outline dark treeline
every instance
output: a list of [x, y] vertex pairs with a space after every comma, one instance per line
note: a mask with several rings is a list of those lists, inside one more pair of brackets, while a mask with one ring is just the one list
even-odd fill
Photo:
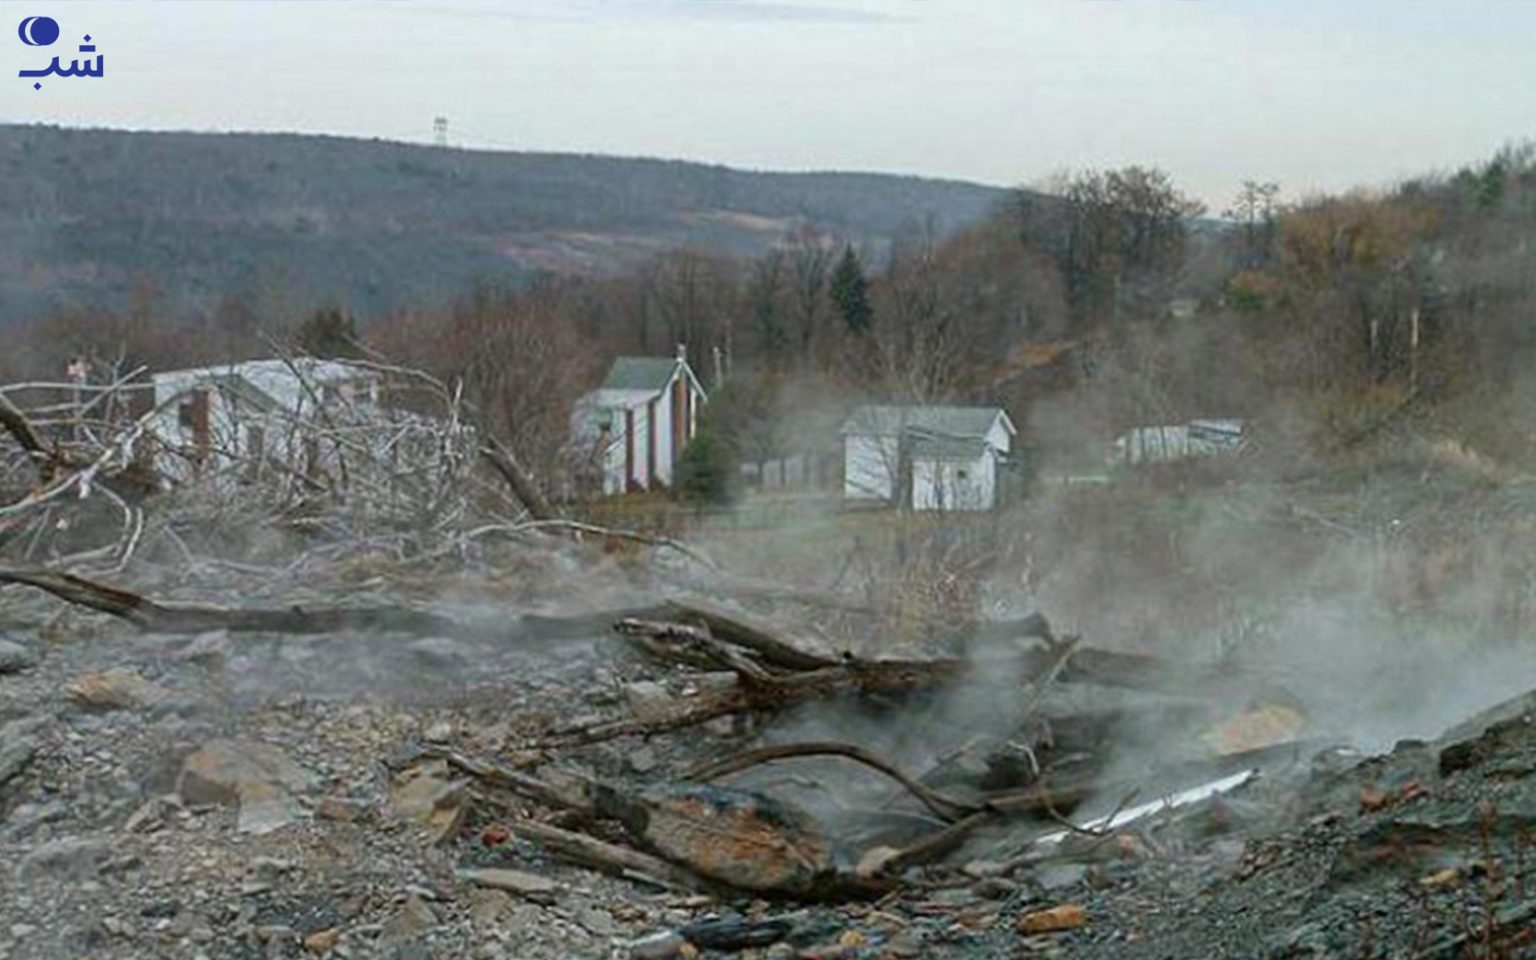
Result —
[[876, 251], [831, 229], [803, 225], [754, 258], [681, 247], [656, 255], [623, 277], [536, 276], [514, 288], [483, 283], [440, 307], [361, 317], [327, 316], [231, 297], [193, 319], [167, 319], [148, 283], [125, 311], [60, 312], [14, 333], [0, 374], [8, 378], [61, 368], [68, 355], [90, 353], [103, 368], [174, 367], [271, 354], [274, 339], [340, 353], [339, 343], [462, 381], [493, 429], [541, 463], [552, 462], [566, 433], [568, 404], [596, 381], [616, 353], [669, 354], [681, 343], [718, 400], [713, 416], [734, 421], [728, 435], [740, 455], [789, 453], [827, 435], [827, 425], [853, 399], [1003, 404], [1024, 424], [1030, 440], [1068, 453], [1100, 449], [1104, 440], [1129, 426], [1215, 416], [1245, 417], [1310, 453], [1339, 448], [1399, 411], [1437, 420], [1485, 456], [1518, 457], [1529, 447], [1524, 417], [1535, 390], [1525, 372], [1536, 359], [1536, 250], [1536, 150], [1519, 147], [1449, 176], [1424, 177], [1385, 191], [1284, 201], [1273, 184], [1245, 183], [1220, 219], [1211, 218], [1160, 171], [1138, 167], [1064, 175], [1043, 191], [1021, 192], [975, 225], [943, 237], [932, 223], [909, 219]]

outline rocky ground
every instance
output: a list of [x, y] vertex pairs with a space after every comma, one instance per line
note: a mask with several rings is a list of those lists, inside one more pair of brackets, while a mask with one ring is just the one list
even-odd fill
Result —
[[[525, 746], [553, 725], [644, 709], [636, 697], [676, 695], [677, 688], [604, 635], [550, 636], [520, 616], [618, 608], [653, 597], [656, 585], [608, 557], [594, 562], [553, 552], [514, 577], [457, 580], [451, 594], [426, 576], [284, 580], [231, 569], [196, 584], [139, 574], [135, 586], [185, 598], [402, 599], [478, 624], [466, 636], [153, 634], [15, 586], [0, 594], [0, 960], [87, 957], [669, 958], [698, 956], [791, 957], [1512, 957], [1535, 954], [1536, 877], [1527, 878], [1536, 809], [1536, 706], [1517, 701], [1435, 742], [1407, 742], [1373, 759], [1314, 744], [1232, 792], [1101, 835], [1076, 834], [1042, 849], [1040, 824], [981, 831], [941, 866], [912, 870], [894, 892], [873, 900], [806, 905], [680, 892], [563, 863], [505, 826], [505, 812], [423, 749], [438, 746], [536, 771], [551, 767], [610, 783], [664, 782], [698, 759], [727, 755], [764, 734], [724, 719], [679, 735], [613, 741], [548, 757]], [[831, 769], [817, 764], [780, 785], [806, 793]], [[560, 587], [578, 563], [585, 582], [602, 589]]]

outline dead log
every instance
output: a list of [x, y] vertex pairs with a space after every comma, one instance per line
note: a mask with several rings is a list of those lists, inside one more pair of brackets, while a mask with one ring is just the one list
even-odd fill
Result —
[[629, 619], [616, 623], [614, 628], [644, 650], [659, 659], [677, 662], [707, 670], [721, 669], [735, 673], [746, 683], [768, 685], [776, 681], [764, 666], [733, 645], [718, 642], [707, 629], [682, 624]]
[[[1019, 639], [1043, 639], [1045, 644], [1020, 649], [999, 660], [998, 666], [1017, 670], [1024, 682], [1038, 682], [1048, 677], [1062, 683], [1086, 683], [1205, 700], [1222, 697], [1247, 699], [1257, 696], [1288, 705], [1299, 703], [1296, 697], [1267, 679], [1246, 674], [1221, 664], [1186, 664], [1151, 655], [1126, 653], [1084, 646], [1075, 638], [1057, 641], [1044, 618], [1038, 615], [1016, 622], [1029, 633]], [[834, 661], [765, 632], [761, 625], [741, 623], [709, 607], [679, 602], [674, 608], [691, 614], [709, 625], [711, 642], [726, 641], [754, 652], [762, 661], [792, 672], [785, 675], [786, 684], [802, 675], [817, 675], [820, 683], [826, 670], [843, 670], [856, 677], [860, 685], [868, 689], [900, 690], [918, 686], [943, 684], [977, 667], [975, 662], [961, 658], [938, 658], [923, 660], [865, 660], [849, 657]], [[642, 623], [625, 618], [615, 628], [627, 637], [651, 636], [698, 637], [683, 624]]]
[[519, 795], [551, 808], [582, 817], [596, 817], [597, 811], [590, 784], [577, 780], [572, 786], [564, 788], [487, 759], [471, 757], [446, 748], [428, 747], [420, 752], [419, 756], [440, 758], [456, 769], [479, 779], [483, 782]]
[[878, 771], [896, 781], [943, 821], [951, 822], [977, 810], [977, 806], [936, 792], [909, 777], [892, 764], [872, 752], [852, 744], [833, 742], [808, 742], [764, 747], [739, 753], [725, 759], [698, 766], [684, 774], [685, 779], [708, 781], [760, 765], [786, 759], [823, 756], [836, 756], [851, 760]]
[[984, 810], [969, 815], [914, 843], [894, 852], [889, 856], [880, 860], [872, 875], [879, 876], [896, 877], [909, 868], [935, 862], [959, 847], [976, 829], [996, 819], [997, 815], [994, 811]]
[[[519, 618], [520, 625], [541, 639], [577, 638], [607, 631], [623, 621], [664, 621], [706, 628], [714, 637], [750, 651], [766, 664], [789, 670], [808, 670], [839, 663], [836, 658], [811, 650], [809, 642], [780, 637], [774, 627], [750, 615], [694, 598], [668, 600], [658, 604], [562, 616], [526, 614]], [[578, 526], [577, 532], [593, 531], [599, 536], [629, 536], [628, 532]], [[670, 541], [635, 533], [636, 538], [649, 545], [681, 547]]]
[[465, 629], [460, 623], [431, 613], [399, 607], [344, 608], [340, 607], [236, 608], [204, 604], [159, 602], [128, 590], [65, 573], [47, 570], [0, 567], [0, 584], [13, 583], [39, 588], [65, 601], [127, 620], [142, 630], [161, 633], [188, 634], [213, 631], [309, 634], [351, 631], [397, 631], [428, 635], [459, 634]]
[[579, 832], [524, 818], [513, 818], [507, 824], [513, 835], [534, 841], [552, 855], [618, 877], [640, 880], [667, 889], [691, 892], [714, 892], [720, 889], [701, 878], [662, 859], [627, 847], [607, 842]]
[[40, 482], [46, 485], [52, 481], [59, 465], [57, 456], [49, 449], [28, 418], [4, 393], [0, 391], [0, 423], [29, 457], [37, 470]]
[[449, 750], [428, 750], [487, 786], [589, 819], [613, 820], [649, 853], [638, 852], [585, 835], [523, 819], [513, 829], [547, 843], [566, 856], [611, 872], [638, 873], [674, 886], [727, 888], [761, 895], [815, 898], [834, 895], [845, 886], [837, 871], [831, 843], [815, 819], [799, 808], [757, 793], [696, 783], [664, 783], [632, 791], [577, 777], [575, 791], [568, 791], [491, 761], [468, 757]]
[[[979, 629], [990, 645], [1005, 640], [1022, 644], [1000, 660], [1016, 669], [1024, 680], [1045, 686], [1041, 679], [1053, 676], [1055, 682], [1092, 684], [1206, 701], [1213, 698], [1248, 699], [1257, 696], [1294, 707], [1300, 700], [1272, 681], [1219, 664], [1191, 664], [1145, 654], [1128, 653], [1085, 646], [1075, 638], [1057, 639], [1045, 617], [1037, 613], [1021, 619], [988, 624]], [[751, 615], [700, 599], [673, 599], [652, 607], [611, 611], [606, 615], [616, 630], [632, 640], [670, 636], [698, 649], [687, 627], [705, 627], [710, 638], [750, 651], [761, 663], [793, 674], [837, 668], [858, 672], [867, 687], [897, 691], [908, 685], [944, 684], [980, 662], [952, 657], [923, 660], [859, 660], [847, 657], [840, 659], [813, 650], [811, 643], [782, 635], [775, 626]], [[571, 618], [524, 617], [532, 629], [560, 636], [588, 632], [602, 621], [605, 614], [586, 614]], [[704, 663], [676, 657], [681, 647], [674, 650], [669, 661], [704, 667]], [[666, 662], [670, 657], [663, 650], [648, 648], [646, 652]], [[1021, 645], [1026, 641], [1045, 641], [1029, 648]]]
[[[800, 673], [766, 674], [754, 668], [743, 672], [734, 668], [728, 655], [706, 660], [695, 650], [691, 657], [671, 650], [662, 655], [666, 662], [725, 665], [743, 678], [743, 684], [721, 691], [713, 691], [680, 702], [674, 714], [647, 718], [623, 717], [555, 730], [532, 746], [543, 748], [595, 743], [626, 736], [649, 736], [700, 725], [718, 717], [776, 712], [797, 703], [849, 694], [899, 692], [931, 687], [956, 674], [955, 664], [894, 661], [854, 661]], [[696, 640], [705, 636], [695, 628], [668, 624], [666, 633], [681, 631]], [[628, 627], [637, 638], [646, 627], [637, 620]], [[653, 653], [666, 648], [656, 644], [640, 643], [641, 649]]]
[[481, 455], [505, 480], [515, 496], [533, 518], [537, 520], [555, 520], [559, 515], [540, 489], [532, 477], [520, 463], [511, 449], [493, 438], [480, 448]]
[[812, 670], [837, 664], [837, 659], [808, 650], [809, 643], [780, 637], [776, 628], [746, 613], [727, 609], [700, 599], [670, 600], [666, 605], [675, 619], [685, 623], [692, 621], [706, 627], [715, 637], [753, 652], [767, 664], [787, 670]]
[[[1221, 666], [1183, 665], [1160, 658], [1084, 647], [1075, 640], [1057, 641], [1042, 617], [1022, 621], [1045, 645], [1016, 651], [991, 666], [953, 657], [924, 660], [865, 660], [848, 656], [833, 662], [767, 633], [759, 624], [744, 625], [715, 611], [707, 611], [724, 635], [693, 625], [626, 618], [614, 623], [615, 630], [647, 654], [666, 664], [733, 671], [743, 682], [736, 688], [681, 705], [675, 714], [645, 719], [621, 718], [554, 731], [541, 746], [591, 743], [628, 735], [650, 735], [685, 728], [723, 716], [771, 712], [808, 700], [849, 694], [900, 693], [935, 688], [1003, 670], [1014, 671], [1020, 682], [1034, 685], [1033, 703], [1048, 682], [1093, 684], [1174, 694], [1204, 702], [1224, 698], [1248, 701], [1259, 695], [1278, 703], [1296, 703], [1296, 697], [1262, 679], [1235, 674]], [[745, 638], [745, 646], [726, 642], [726, 637]]]
[[627, 736], [650, 736], [700, 725], [718, 717], [753, 713], [758, 710], [777, 709], [783, 702], [775, 700], [771, 706], [754, 707], [754, 698], [737, 688], [724, 691], [713, 691], [685, 700], [676, 711], [666, 716], [648, 719], [621, 717], [560, 728], [530, 745], [537, 749], [598, 743]]

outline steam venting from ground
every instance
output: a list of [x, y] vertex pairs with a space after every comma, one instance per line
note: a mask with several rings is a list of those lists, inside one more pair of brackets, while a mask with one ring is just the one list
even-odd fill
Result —
[[[1433, 739], [1470, 715], [1536, 687], [1530, 630], [1536, 553], [1523, 516], [1524, 485], [1489, 483], [1484, 467], [1433, 445], [1414, 444], [1358, 467], [1346, 462], [1296, 480], [1278, 455], [1219, 469], [1202, 466], [1121, 474], [1107, 483], [1075, 484], [1066, 479], [1104, 473], [1102, 464], [1081, 458], [1044, 471], [1033, 497], [1000, 515], [857, 518], [805, 511], [749, 542], [705, 528], [702, 540], [742, 569], [839, 590], [912, 613], [1003, 619], [1040, 611], [1064, 634], [1079, 635], [1085, 644], [1197, 663], [1219, 662], [1291, 692], [1307, 721], [1301, 735], [1377, 753], [1404, 739]], [[775, 741], [832, 739], [856, 742], [919, 773], [972, 743], [1015, 739], [1024, 723], [1020, 691], [995, 648], [959, 647], [972, 658], [973, 676], [951, 695], [890, 706], [816, 704], [780, 720], [768, 734]], [[1188, 724], [1148, 727], [1153, 711], [1120, 732], [1119, 759], [1130, 769], [1199, 753]], [[863, 774], [829, 760], [824, 769], [806, 763], [802, 779], [761, 772], [755, 782], [807, 787], [802, 803], [828, 793], [827, 810], [865, 803]], [[911, 622], [897, 618], [828, 637], [868, 655], [910, 655], [925, 644]], [[1131, 702], [1121, 695], [1106, 701], [1079, 689], [1050, 691], [1042, 712], [1060, 714]], [[1045, 410], [1047, 437], [1093, 435], [1081, 407]], [[977, 584], [961, 596], [915, 596], [914, 587], [963, 580], [966, 571], [979, 571]], [[1255, 688], [1247, 699], [1212, 705], [1217, 716], [1265, 706], [1269, 691]]]

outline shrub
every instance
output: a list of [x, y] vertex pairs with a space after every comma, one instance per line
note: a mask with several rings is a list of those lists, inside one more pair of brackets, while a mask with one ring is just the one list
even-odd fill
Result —
[[726, 442], [705, 425], [683, 451], [677, 466], [675, 486], [678, 495], [682, 500], [718, 504], [728, 504], [734, 497], [737, 467], [735, 455]]

